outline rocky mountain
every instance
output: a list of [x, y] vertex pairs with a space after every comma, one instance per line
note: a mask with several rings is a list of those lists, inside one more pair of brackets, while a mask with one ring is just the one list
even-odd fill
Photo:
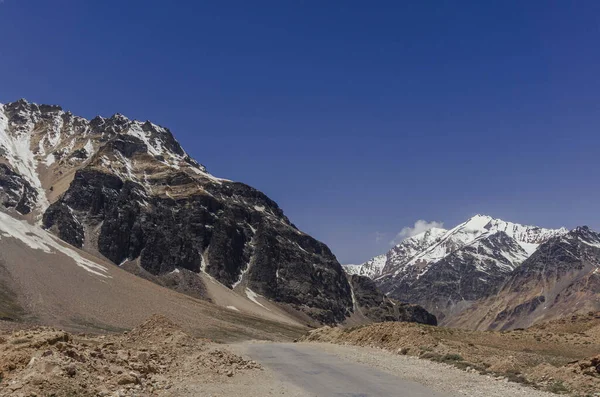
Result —
[[238, 288], [250, 298], [262, 296], [273, 301], [287, 303], [323, 322], [342, 321], [352, 310], [350, 288], [341, 267], [327, 246], [298, 230], [287, 218], [275, 202], [259, 191], [244, 184], [214, 177], [184, 151], [169, 130], [149, 122], [130, 120], [119, 114], [106, 118], [82, 119], [56, 106], [38, 105], [21, 100], [0, 107], [0, 181], [2, 205], [26, 215], [74, 246], [99, 253], [117, 265], [134, 265], [144, 272], [154, 276], [166, 275], [178, 269], [186, 269], [196, 274], [202, 271], [229, 288]]
[[449, 322], [450, 325], [480, 329], [494, 329], [499, 330], [528, 327], [536, 322], [550, 320], [581, 313], [600, 310], [600, 235], [586, 227], [579, 227], [564, 235], [552, 238], [538, 248], [534, 253], [512, 272], [493, 296], [476, 302], [473, 306]]
[[[385, 263], [380, 266], [381, 272], [374, 276], [377, 286], [389, 296], [402, 301], [421, 305], [434, 314], [443, 323], [448, 316], [452, 316], [469, 306], [474, 301], [495, 293], [512, 271], [516, 268], [535, 251], [540, 244], [552, 238], [567, 233], [566, 229], [546, 229], [533, 226], [525, 226], [482, 215], [476, 215], [465, 222], [449, 230], [435, 228], [406, 239], [385, 254]], [[368, 267], [369, 262], [354, 270], [354, 273], [361, 274], [363, 266]]]
[[137, 275], [201, 299], [206, 299], [207, 282], [216, 283], [263, 307], [266, 301], [281, 305], [306, 322], [338, 323], [351, 315], [354, 307], [350, 285], [341, 266], [326, 245], [297, 229], [274, 201], [261, 192], [245, 184], [215, 177], [187, 154], [168, 129], [149, 122], [131, 120], [120, 114], [105, 118], [99, 116], [89, 120], [76, 116], [58, 106], [40, 105], [21, 100], [0, 106], [0, 209], [43, 227], [73, 246], [111, 262]]
[[374, 281], [366, 276], [354, 275], [349, 275], [348, 278], [352, 287], [353, 299], [355, 307], [355, 313], [377, 322], [391, 321], [414, 322], [431, 325], [437, 325], [437, 321], [436, 317], [418, 305], [402, 303], [393, 299], [386, 297], [377, 287]]

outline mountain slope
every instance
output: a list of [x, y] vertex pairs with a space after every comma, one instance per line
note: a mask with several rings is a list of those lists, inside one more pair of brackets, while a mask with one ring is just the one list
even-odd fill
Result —
[[385, 296], [377, 287], [374, 281], [366, 276], [354, 275], [348, 276], [352, 290], [355, 309], [353, 316], [347, 321], [347, 325], [362, 324], [373, 321], [377, 322], [390, 321], [413, 322], [431, 325], [437, 325], [437, 318], [420, 306], [399, 302]]
[[379, 255], [360, 265], [346, 265], [344, 268], [348, 274], [355, 274], [365, 276], [372, 278], [376, 278], [386, 273], [397, 271], [409, 261], [429, 247], [437, 242], [448, 230], [437, 228], [433, 228], [402, 241], [385, 254]]
[[481, 329], [508, 329], [518, 327], [527, 327], [536, 322], [554, 319], [600, 309], [600, 235], [586, 227], [578, 227], [565, 235], [553, 238], [545, 243], [519, 267], [513, 271], [495, 296], [477, 302], [474, 306], [449, 322], [450, 325]]
[[[566, 233], [566, 229], [546, 229], [533, 226], [525, 226], [482, 215], [477, 215], [449, 230], [435, 228], [407, 239], [391, 249], [385, 256], [385, 263], [378, 267], [382, 270], [374, 276], [377, 286], [389, 296], [402, 301], [421, 305], [437, 316], [442, 324], [450, 318], [471, 305], [475, 301], [496, 292], [507, 276], [535, 251], [540, 244], [555, 236], [560, 236]], [[356, 271], [360, 273], [362, 267]]]
[[[75, 331], [98, 332], [125, 330], [135, 326], [153, 314], [163, 314], [183, 325], [196, 335], [221, 340], [254, 338], [287, 340], [303, 333], [304, 328], [300, 323], [273, 304], [265, 303], [263, 308], [240, 296], [235, 303], [237, 310], [224, 308], [211, 303], [186, 296], [137, 277], [108, 262], [68, 245], [44, 230], [0, 211], [0, 283], [3, 287], [0, 297], [0, 309], [2, 320], [43, 324]], [[214, 301], [214, 295], [208, 290], [207, 298]], [[252, 306], [248, 309], [243, 305]]]
[[472, 242], [437, 261], [430, 264], [425, 271], [415, 266], [409, 267], [414, 273], [403, 273], [402, 277], [393, 275], [380, 277], [377, 281], [378, 286], [390, 296], [402, 301], [420, 304], [436, 315], [441, 322], [447, 317], [459, 312], [473, 301], [494, 293], [514, 268], [528, 257], [526, 252], [511, 238], [505, 232], [497, 232], [491, 235], [482, 235]]
[[179, 282], [170, 275], [176, 270], [190, 270], [181, 276], [188, 291], [197, 283], [197, 274], [202, 273], [250, 298], [262, 296], [272, 301], [285, 303], [319, 321], [331, 323], [342, 321], [353, 310], [350, 288], [341, 266], [327, 246], [298, 230], [287, 218], [275, 202], [259, 191], [244, 184], [214, 177], [186, 154], [169, 130], [149, 122], [134, 121], [118, 114], [108, 118], [97, 117], [88, 121], [56, 106], [38, 105], [21, 100], [0, 106], [0, 205], [10, 211], [18, 211], [31, 221], [39, 222], [66, 242], [152, 279], [169, 277], [170, 284]]

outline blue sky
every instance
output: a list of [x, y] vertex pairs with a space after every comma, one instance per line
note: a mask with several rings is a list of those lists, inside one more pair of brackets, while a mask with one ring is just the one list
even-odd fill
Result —
[[0, 3], [0, 103], [24, 97], [34, 102], [58, 104], [84, 117], [117, 113], [167, 126], [188, 151], [215, 175], [249, 183], [276, 200], [296, 225], [329, 245], [342, 263], [360, 262], [387, 250], [396, 233], [420, 219], [454, 225], [480, 212], [507, 220], [549, 227], [587, 225], [600, 230], [598, 169], [600, 165], [600, 48], [600, 1], [530, 1], [524, 2], [436, 1], [410, 2], [306, 1], [77, 1], [5, 0]]

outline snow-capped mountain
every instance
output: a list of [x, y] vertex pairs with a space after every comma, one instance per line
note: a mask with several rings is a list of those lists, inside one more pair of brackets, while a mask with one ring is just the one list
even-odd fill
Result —
[[[345, 268], [348, 273], [366, 275], [373, 278], [392, 273], [396, 276], [404, 274], [411, 268], [417, 267], [424, 273], [429, 264], [439, 261], [448, 255], [474, 242], [498, 232], [503, 232], [516, 241], [527, 254], [527, 256], [531, 255], [540, 244], [555, 236], [564, 235], [569, 231], [565, 228], [555, 229], [548, 229], [535, 226], [526, 226], [493, 218], [485, 215], [477, 215], [449, 230], [438, 228], [433, 228], [404, 240], [385, 254], [377, 256], [361, 265], [353, 265]], [[515, 262], [515, 266], [520, 263]]]
[[414, 257], [438, 241], [448, 231], [440, 228], [433, 228], [426, 231], [405, 239], [385, 254], [379, 255], [360, 265], [345, 265], [344, 268], [348, 274], [354, 274], [363, 275], [374, 279], [385, 273], [388, 273], [408, 260]]
[[[113, 173], [122, 179], [142, 183], [161, 172], [180, 171], [195, 179], [221, 180], [208, 173], [204, 167], [189, 157], [172, 135], [169, 130], [149, 122], [130, 120], [118, 113], [108, 119], [99, 116], [91, 120], [76, 116], [58, 106], [33, 104], [23, 100], [0, 106], [0, 163], [4, 163], [3, 172], [13, 180], [12, 186], [1, 193], [15, 200], [31, 203], [30, 211], [38, 216], [43, 214], [52, 201], [64, 193], [77, 170], [88, 167]], [[143, 158], [136, 159], [135, 167], [131, 158], [133, 154], [145, 155], [149, 168], [140, 167]], [[160, 194], [166, 194], [164, 186], [148, 186]], [[132, 147], [132, 141], [141, 145]]]
[[531, 255], [540, 244], [554, 237], [566, 234], [566, 229], [547, 229], [534, 226], [526, 226], [482, 215], [477, 215], [449, 230], [434, 228], [415, 236], [406, 239], [385, 254], [385, 264], [381, 256], [378, 257], [378, 272], [370, 272], [365, 269], [373, 269], [372, 260], [351, 270], [373, 277], [380, 289], [392, 297], [402, 301], [421, 304], [436, 315], [441, 321], [447, 315], [462, 308], [465, 304], [494, 292], [509, 274]]
[[384, 253], [384, 255], [379, 255], [360, 265], [344, 265], [344, 269], [348, 274], [353, 275], [358, 275], [365, 276], [370, 278], [374, 278], [382, 274], [383, 269], [386, 263], [387, 257]]
[[534, 226], [525, 226], [484, 215], [476, 215], [465, 222], [444, 233], [437, 241], [405, 262], [403, 266], [397, 263], [393, 271], [398, 275], [404, 273], [408, 267], [416, 266], [426, 271], [429, 264], [439, 261], [448, 255], [483, 237], [492, 235], [497, 232], [503, 232], [516, 241], [530, 256], [538, 246], [552, 237], [569, 232], [566, 228], [556, 229], [547, 229]]

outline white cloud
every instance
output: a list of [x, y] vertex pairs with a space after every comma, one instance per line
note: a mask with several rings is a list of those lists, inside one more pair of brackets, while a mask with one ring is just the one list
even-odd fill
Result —
[[390, 243], [392, 246], [396, 245], [405, 239], [424, 232], [432, 228], [443, 228], [443, 222], [439, 222], [435, 221], [430, 222], [423, 220], [417, 220], [413, 227], [407, 226], [402, 229]]
[[386, 233], [382, 233], [377, 231], [375, 234], [375, 242], [377, 243], [381, 243], [386, 237]]

